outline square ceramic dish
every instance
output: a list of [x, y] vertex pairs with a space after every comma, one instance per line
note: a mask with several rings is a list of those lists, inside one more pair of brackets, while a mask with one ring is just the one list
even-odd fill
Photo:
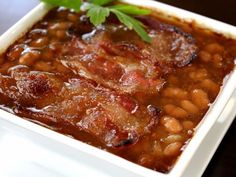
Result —
[[[162, 177], [196, 177], [201, 175], [206, 167], [223, 137], [233, 120], [236, 113], [235, 107], [236, 103], [236, 68], [224, 79], [224, 84], [219, 95], [197, 127], [195, 135], [179, 158], [172, 170], [167, 174], [163, 174], [140, 166], [123, 159], [119, 157], [53, 131], [20, 118], [0, 109], [0, 131], [5, 133], [0, 136], [1, 150], [9, 151], [13, 150], [12, 159], [16, 163], [4, 163], [2, 167], [16, 170], [16, 167], [21, 170], [27, 167], [27, 170], [31, 169], [31, 176], [79, 176], [99, 176], [145, 177], [155, 176]], [[236, 39], [236, 27], [214, 20], [183, 10], [157, 2], [149, 0], [123, 0], [125, 2], [154, 9], [161, 17], [178, 19], [182, 22], [194, 23], [197, 27], [215, 32], [223, 35], [228, 38]], [[40, 4], [16, 24], [0, 37], [0, 53], [4, 52], [11, 44], [24, 34], [50, 10], [50, 7]], [[36, 166], [40, 174], [32, 173]], [[9, 158], [10, 157], [0, 152], [1, 157]], [[22, 165], [21, 158], [28, 159], [22, 163], [27, 163]], [[17, 176], [16, 173], [11, 172], [9, 176]], [[50, 171], [44, 174], [43, 170]], [[4, 169], [2, 174], [7, 173]], [[15, 152], [14, 149], [19, 149]], [[18, 161], [21, 166], [18, 166]]]

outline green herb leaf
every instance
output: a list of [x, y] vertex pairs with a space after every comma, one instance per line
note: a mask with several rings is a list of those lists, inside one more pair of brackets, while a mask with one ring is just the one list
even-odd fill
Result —
[[[105, 22], [107, 17], [112, 13], [116, 15], [120, 22], [127, 26], [129, 30], [134, 30], [143, 40], [149, 43], [151, 42], [151, 39], [146, 32], [142, 23], [129, 15], [146, 15], [151, 13], [151, 11], [149, 10], [140, 8], [136, 6], [130, 5], [125, 5], [121, 4], [117, 5], [103, 7], [108, 4], [115, 1], [116, 0], [88, 0], [88, 3], [84, 2], [84, 10], [88, 12], [86, 13], [87, 17], [89, 17], [91, 23], [95, 26], [97, 26]], [[56, 6], [62, 6], [71, 9], [76, 10], [74, 11], [79, 12], [81, 7], [82, 0], [40, 0], [43, 2]]]
[[101, 6], [106, 5], [114, 1], [115, 0], [89, 0], [88, 2], [93, 4], [100, 5]]
[[78, 12], [80, 11], [81, 3], [82, 3], [81, 0], [41, 0], [42, 2], [50, 4], [56, 6], [60, 6], [71, 9], [76, 10], [74, 11]]
[[149, 43], [151, 42], [151, 39], [149, 35], [148, 37], [148, 35], [143, 27], [143, 24], [139, 21], [132, 17], [127, 15], [122, 12], [119, 11], [115, 9], [110, 9], [110, 11], [116, 15], [120, 22], [127, 26], [131, 31], [132, 29], [145, 41]]
[[108, 8], [99, 6], [97, 5], [91, 5], [87, 8], [89, 8], [86, 15], [89, 17], [91, 23], [95, 26], [97, 26], [105, 22], [107, 17], [110, 15], [110, 12]]
[[151, 10], [139, 8], [139, 7], [131, 5], [125, 5], [119, 4], [121, 5], [116, 5], [108, 7], [111, 9], [114, 9], [124, 13], [126, 14], [135, 15], [147, 15], [151, 13]]

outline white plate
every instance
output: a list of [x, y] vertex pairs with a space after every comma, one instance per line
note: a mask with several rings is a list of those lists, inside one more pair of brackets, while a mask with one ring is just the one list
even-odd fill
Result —
[[[26, 177], [31, 176], [57, 177], [64, 176], [78, 177], [79, 176], [107, 176], [138, 177], [144, 176], [148, 177], [152, 176], [165, 177], [196, 177], [201, 175], [220, 142], [233, 120], [236, 113], [235, 107], [236, 103], [236, 93], [234, 93], [236, 85], [236, 69], [225, 79], [224, 86], [216, 100], [207, 113], [199, 125], [195, 135], [180, 157], [176, 164], [169, 174], [164, 174], [150, 170], [130, 162], [114, 155], [60, 134], [20, 118], [0, 109], [0, 172], [1, 176], [15, 177], [22, 176]], [[230, 25], [214, 20], [183, 10], [167, 5], [149, 0], [124, 0], [124, 2], [149, 7], [154, 9], [165, 16], [177, 17], [183, 21], [193, 22], [200, 27], [222, 34], [228, 37], [236, 39], [236, 28]], [[0, 52], [4, 52], [12, 43], [22, 35], [47, 13], [50, 7], [40, 4], [20, 21], [0, 37]]]

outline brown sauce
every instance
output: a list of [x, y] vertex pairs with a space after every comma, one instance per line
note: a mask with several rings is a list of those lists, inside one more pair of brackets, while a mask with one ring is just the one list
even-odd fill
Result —
[[[12, 45], [0, 56], [0, 104], [2, 109], [6, 109], [26, 119], [66, 135], [108, 151], [135, 163], [160, 172], [168, 172], [173, 166], [186, 145], [194, 134], [194, 129], [198, 124], [217, 96], [225, 78], [234, 68], [234, 60], [236, 56], [236, 42], [213, 34], [208, 34], [181, 24], [181, 29], [163, 25], [169, 23], [159, 19], [162, 28], [150, 25], [149, 21], [142, 17], [138, 17], [145, 22], [151, 35], [156, 35], [165, 40], [171, 40], [163, 44], [165, 50], [173, 40], [178, 41], [176, 36], [181, 38], [180, 46], [183, 50], [178, 48], [172, 53], [168, 50], [160, 55], [158, 49], [149, 48], [149, 44], [143, 44], [135, 33], [125, 30], [113, 16], [105, 25], [105, 29], [94, 29], [83, 14], [78, 14], [60, 8], [52, 10], [25, 35]], [[152, 28], [156, 28], [157, 33], [152, 33]], [[143, 51], [148, 51], [150, 55], [146, 55]], [[160, 42], [155, 43], [157, 47]]]

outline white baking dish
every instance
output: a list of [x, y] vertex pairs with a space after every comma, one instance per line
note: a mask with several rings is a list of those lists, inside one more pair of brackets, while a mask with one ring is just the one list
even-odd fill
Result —
[[[234, 92], [236, 87], [236, 69], [225, 79], [223, 87], [215, 102], [211, 107], [199, 125], [194, 136], [180, 157], [172, 170], [168, 174], [164, 174], [150, 170], [130, 162], [119, 157], [63, 135], [28, 121], [20, 118], [0, 109], [0, 156], [8, 158], [7, 151], [12, 157], [14, 164], [11, 160], [7, 163], [0, 160], [0, 165], [6, 170], [0, 169], [0, 174], [5, 174], [9, 176], [15, 176], [19, 175], [18, 171], [22, 172], [27, 166], [27, 171], [31, 171], [30, 176], [82, 176], [113, 176], [132, 177], [144, 176], [149, 177], [153, 176], [164, 177], [193, 177], [201, 175], [211, 158], [220, 142], [233, 120], [236, 113], [234, 107], [236, 104], [236, 92]], [[199, 27], [216, 32], [230, 38], [236, 39], [236, 27], [214, 20], [183, 10], [167, 5], [149, 0], [124, 0], [124, 2], [144, 6], [154, 9], [164, 17], [172, 17], [177, 18], [184, 22], [189, 22], [193, 23]], [[0, 53], [4, 52], [9, 46], [29, 29], [47, 13], [50, 7], [40, 4], [16, 24], [0, 37]], [[39, 170], [40, 174], [32, 171]], [[23, 176], [27, 176], [27, 172]], [[16, 173], [11, 172], [16, 170]]]

